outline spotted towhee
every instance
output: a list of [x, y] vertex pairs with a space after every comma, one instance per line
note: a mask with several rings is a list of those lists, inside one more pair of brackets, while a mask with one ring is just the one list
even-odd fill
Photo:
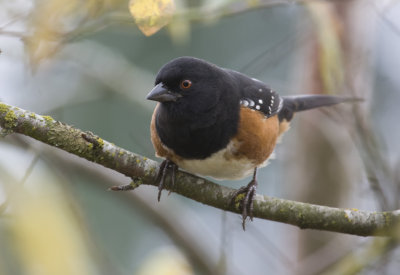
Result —
[[322, 95], [281, 96], [260, 81], [233, 70], [224, 69], [203, 60], [191, 57], [181, 57], [171, 61], [162, 67], [158, 73], [153, 90], [148, 94], [147, 99], [159, 102], [154, 111], [151, 123], [151, 138], [157, 156], [165, 159], [162, 164], [157, 179], [159, 186], [158, 200], [163, 188], [164, 179], [168, 169], [172, 168], [172, 178], [174, 182], [177, 166], [193, 174], [208, 176], [218, 179], [240, 179], [253, 174], [252, 179], [248, 185], [239, 189], [234, 196], [245, 194], [242, 204], [243, 227], [248, 215], [252, 219], [253, 198], [255, 194], [257, 184], [256, 177], [257, 168], [265, 166], [280, 136], [287, 130], [294, 113], [300, 111], [355, 100], [350, 98]]

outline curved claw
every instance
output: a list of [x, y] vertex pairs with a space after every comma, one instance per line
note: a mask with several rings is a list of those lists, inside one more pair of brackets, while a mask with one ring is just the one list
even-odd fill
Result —
[[[171, 162], [172, 173], [171, 177], [173, 178], [171, 178], [172, 182], [172, 187], [176, 186], [175, 185], [176, 173], [178, 169], [178, 167], [175, 163]], [[170, 190], [168, 194], [169, 195], [170, 195], [172, 191]]]
[[245, 194], [244, 198], [241, 200], [242, 214], [242, 226], [244, 231], [245, 229], [245, 225], [247, 217], [250, 217], [250, 220], [253, 221], [253, 216], [254, 198], [256, 191], [257, 186], [256, 173], [257, 168], [256, 167], [252, 179], [247, 186], [244, 186], [239, 189], [233, 194], [232, 198], [232, 202], [234, 202], [237, 197], [241, 194]]
[[156, 184], [158, 181], [158, 198], [157, 196], [158, 201], [160, 201], [161, 195], [162, 190], [164, 189], [164, 185], [165, 179], [168, 173], [169, 169], [172, 169], [171, 179], [173, 187], [175, 183], [176, 172], [178, 168], [178, 166], [173, 162], [167, 159], [162, 162], [159, 169], [155, 182]]

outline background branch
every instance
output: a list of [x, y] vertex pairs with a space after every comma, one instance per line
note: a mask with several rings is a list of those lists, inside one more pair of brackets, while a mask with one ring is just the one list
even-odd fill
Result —
[[[96, 136], [89, 132], [85, 132], [57, 121], [48, 116], [42, 116], [0, 102], [0, 123], [3, 133], [18, 133], [26, 135], [52, 146], [56, 147], [121, 173], [129, 177], [140, 179], [139, 184], [146, 184], [153, 185], [158, 169], [157, 162], [123, 149]], [[257, 195], [254, 205], [254, 217], [281, 222], [294, 225], [303, 229], [307, 228], [352, 234], [362, 236], [391, 236], [393, 228], [395, 228], [400, 218], [400, 210], [385, 212], [371, 212], [354, 209], [343, 209], [316, 205], [280, 199], [266, 196]], [[219, 185], [205, 179], [181, 171], [177, 172], [177, 183], [171, 188], [170, 181], [166, 181], [166, 189], [170, 190], [179, 194], [207, 205], [231, 212], [240, 213], [240, 202], [230, 203], [234, 189]]]

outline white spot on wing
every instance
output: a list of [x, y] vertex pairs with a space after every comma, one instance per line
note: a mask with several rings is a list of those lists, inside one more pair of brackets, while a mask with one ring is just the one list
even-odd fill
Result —
[[279, 103], [278, 110], [279, 112], [282, 108], [283, 104], [283, 100], [282, 99]]
[[263, 104], [263, 100], [261, 99], [260, 99], [257, 101], [261, 104]]
[[252, 107], [256, 104], [255, 103], [253, 100], [249, 99], [248, 98], [249, 104], [249, 106]]
[[260, 88], [260, 89], [257, 90], [260, 92], [264, 91]]
[[256, 105], [255, 108], [258, 110], [260, 110], [260, 105]]

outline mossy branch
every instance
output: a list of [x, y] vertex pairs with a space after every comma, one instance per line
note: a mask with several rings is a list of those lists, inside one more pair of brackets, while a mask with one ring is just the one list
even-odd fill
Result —
[[[3, 133], [18, 133], [28, 136], [52, 146], [56, 147], [119, 172], [129, 177], [140, 179], [139, 181], [134, 181], [136, 185], [145, 184], [153, 185], [159, 168], [158, 163], [145, 157], [130, 152], [100, 138], [89, 132], [85, 132], [55, 120], [48, 116], [43, 116], [8, 105], [0, 102], [0, 124]], [[303, 229], [307, 228], [337, 232], [363, 236], [392, 236], [400, 220], [400, 210], [385, 212], [372, 212], [353, 209], [341, 209], [286, 200], [265, 196], [257, 195], [254, 204], [254, 217], [295, 225]], [[234, 189], [220, 185], [199, 177], [180, 171], [176, 175], [176, 185], [171, 188], [170, 181], [166, 181], [166, 189], [202, 203], [211, 206], [227, 211], [241, 213], [239, 203], [231, 204], [231, 199]]]

